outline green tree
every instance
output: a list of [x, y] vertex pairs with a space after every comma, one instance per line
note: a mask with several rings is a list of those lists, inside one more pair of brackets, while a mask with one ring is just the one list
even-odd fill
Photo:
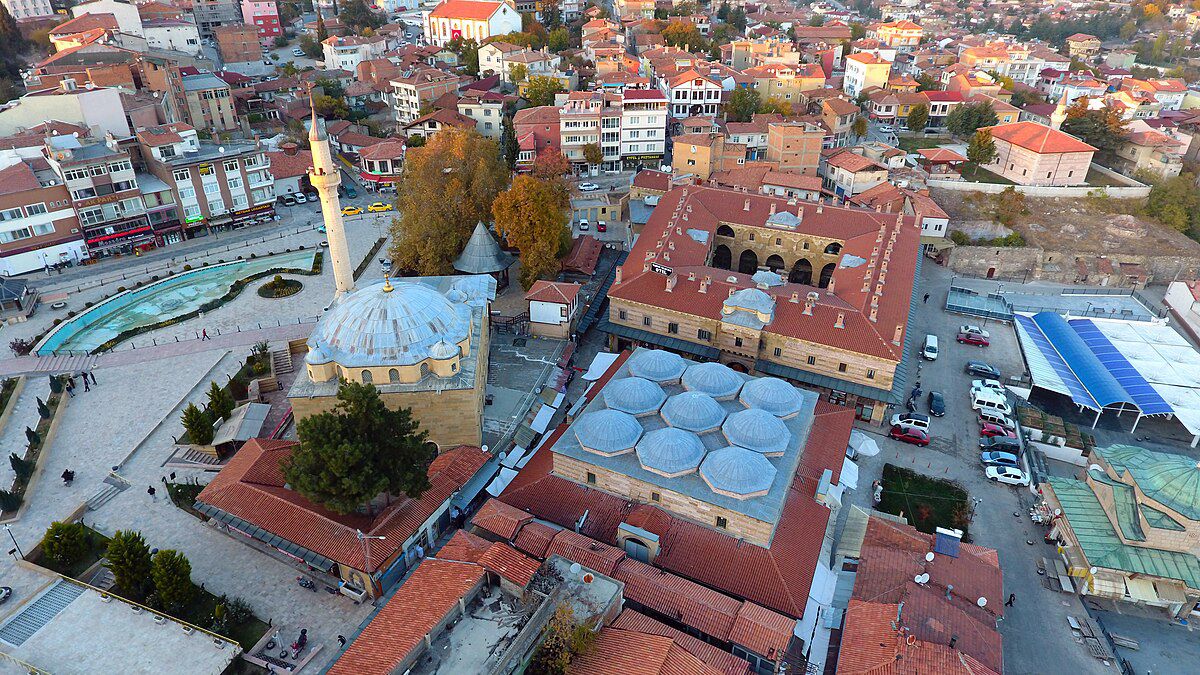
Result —
[[1080, 97], [1067, 108], [1067, 116], [1062, 125], [1061, 130], [1077, 137], [1096, 148], [1104, 155], [1111, 156], [1124, 141], [1128, 133], [1127, 122], [1116, 109], [1108, 105], [1095, 109], [1089, 107], [1087, 97]]
[[993, 126], [997, 123], [998, 119], [992, 106], [989, 102], [980, 102], [956, 106], [947, 116], [946, 121], [947, 129], [954, 135], [962, 137], [971, 135], [980, 127]]
[[729, 22], [740, 31], [744, 31], [747, 26], [747, 17], [744, 8], [738, 6], [731, 13]]
[[[1024, 193], [1016, 191], [1014, 186], [1009, 186], [993, 197], [993, 220], [1007, 227], [1014, 225], [1018, 215], [1029, 213], [1026, 206]], [[996, 245], [1016, 245], [1017, 239], [1000, 238], [1007, 240]], [[982, 130], [976, 133], [989, 133]], [[1023, 244], [1023, 238], [1018, 241]]]
[[424, 136], [418, 135], [413, 135], [406, 138], [405, 141], [406, 148], [417, 148], [425, 146], [427, 140]]
[[818, 14], [814, 14], [808, 21], [807, 25], [811, 27], [819, 27], [824, 25], [825, 21], [823, 15]]
[[308, 58], [315, 59], [323, 59], [323, 49], [321, 44], [310, 35], [305, 35], [300, 38], [298, 46]]
[[[16, 477], [17, 481], [27, 481], [32, 474], [34, 466], [32, 462], [26, 460], [19, 456], [15, 452], [10, 454], [9, 458], [11, 467]], [[32, 431], [29, 427], [25, 427], [28, 431]]]
[[328, 32], [322, 16], [318, 13], [316, 29], [316, 41], [319, 43], [323, 43], [328, 37]]
[[510, 188], [499, 195], [493, 205], [493, 215], [497, 230], [507, 244], [519, 250], [521, 259], [520, 284], [527, 291], [537, 279], [550, 277], [559, 271], [558, 254], [563, 236], [569, 236], [568, 224], [569, 220], [570, 198], [566, 185], [560, 178], [542, 179], [527, 175], [520, 175], [515, 178]]
[[36, 397], [37, 407], [39, 415], [42, 419], [48, 419], [51, 417], [51, 413], [47, 405], [40, 397]]
[[52, 394], [58, 394], [62, 393], [64, 386], [62, 377], [57, 375], [49, 375], [49, 384]]
[[116, 587], [127, 598], [137, 601], [143, 600], [150, 587], [152, 563], [149, 547], [139, 532], [131, 530], [118, 530], [110, 540], [105, 557], [105, 565], [113, 575]]
[[530, 675], [565, 675], [574, 656], [589, 653], [594, 645], [596, 633], [587, 624], [577, 622], [570, 605], [564, 602], [559, 604], [544, 630], [544, 639], [534, 654], [526, 672]]
[[349, 114], [349, 109], [346, 101], [342, 98], [335, 98], [331, 96], [318, 94], [313, 97], [313, 105], [318, 115], [327, 119], [345, 119]]
[[517, 63], [510, 66], [508, 81], [515, 85], [522, 83], [528, 78], [528, 69], [526, 65], [521, 63]]
[[367, 29], [374, 29], [384, 25], [387, 18], [382, 14], [372, 11], [364, 0], [347, 0], [342, 6], [338, 16], [342, 23], [357, 32], [361, 32]]
[[208, 412], [200, 409], [194, 403], [190, 403], [183, 411], [181, 421], [191, 443], [199, 445], [206, 445], [212, 442], [214, 436], [213, 421]]
[[933, 76], [927, 73], [922, 72], [915, 77], [918, 84], [917, 91], [920, 92], [940, 90], [940, 82]]
[[80, 523], [53, 522], [44, 534], [41, 544], [43, 554], [59, 565], [59, 569], [69, 568], [77, 562], [81, 560], [88, 550], [88, 537], [84, 526]]
[[208, 409], [209, 415], [214, 421], [218, 418], [223, 419], [229, 419], [229, 417], [235, 407], [235, 401], [230, 393], [213, 381], [207, 393]]
[[929, 117], [929, 107], [925, 104], [919, 104], [910, 109], [906, 122], [907, 128], [912, 131], [917, 132], [923, 131], [928, 123]]
[[866, 36], [866, 27], [861, 23], [857, 22], [853, 22], [850, 24], [851, 40], [857, 40]]
[[528, 82], [525, 88], [525, 98], [530, 102], [531, 106], [548, 106], [554, 104], [556, 94], [565, 90], [560, 81], [554, 78], [543, 76], [534, 76], [529, 78]]
[[500, 147], [504, 161], [510, 171], [515, 170], [518, 157], [520, 151], [518, 141], [516, 135], [512, 116], [507, 114], [502, 117], [501, 123], [502, 125]]
[[477, 222], [489, 219], [494, 196], [507, 187], [510, 173], [500, 157], [498, 144], [474, 131], [454, 128], [442, 130], [420, 148], [413, 148], [407, 153], [396, 202], [399, 217], [393, 221], [390, 254], [397, 269], [421, 275], [437, 275], [452, 273], [451, 261], [460, 254]]
[[724, 0], [721, 4], [718, 10], [717, 15], [718, 20], [724, 22], [728, 22], [730, 17], [730, 6], [728, 2]]
[[340, 385], [334, 410], [306, 417], [298, 423], [299, 445], [282, 464], [283, 474], [292, 488], [309, 499], [338, 513], [349, 514], [365, 506], [369, 509], [376, 497], [405, 494], [416, 499], [429, 487], [427, 468], [435, 453], [426, 444], [427, 434], [412, 417], [411, 409], [390, 410], [384, 403], [373, 385], [354, 382], [344, 382]]
[[175, 550], [165, 549], [154, 554], [151, 566], [151, 576], [154, 582], [155, 592], [162, 608], [171, 611], [177, 611], [188, 605], [194, 597], [197, 589], [191, 580], [191, 566], [187, 557]]
[[41, 436], [32, 428], [26, 425], [25, 432], [27, 443], [30, 448], [35, 448], [41, 445]]
[[314, 84], [322, 90], [321, 94], [337, 99], [343, 98], [345, 94], [345, 90], [339, 81], [329, 78], [318, 78]]
[[707, 41], [701, 34], [696, 25], [686, 21], [676, 20], [669, 23], [660, 33], [666, 45], [698, 51], [708, 51]]
[[546, 149], [536, 156], [533, 164], [532, 173], [536, 178], [545, 179], [561, 178], [571, 171], [570, 163], [561, 152], [551, 149]]
[[1183, 173], [1178, 176], [1158, 181], [1151, 189], [1147, 202], [1147, 212], [1164, 224], [1180, 232], [1200, 233], [1200, 190], [1196, 185], [1196, 176], [1191, 173]]
[[583, 155], [585, 160], [588, 164], [593, 166], [601, 164], [603, 161], [604, 156], [600, 146], [594, 143], [588, 143], [583, 148]]
[[989, 129], [978, 129], [972, 137], [967, 149], [967, 159], [974, 164], [977, 172], [979, 166], [987, 164], [994, 160], [997, 152], [994, 140]]
[[475, 76], [479, 76], [479, 45], [475, 39], [465, 39], [459, 36], [447, 43], [446, 47], [458, 56], [460, 66], [464, 68], [467, 73]]
[[566, 27], [559, 27], [550, 31], [547, 40], [547, 46], [550, 52], [557, 53], [570, 48], [570, 34]]
[[737, 87], [730, 95], [729, 99], [724, 107], [726, 122], [745, 122], [750, 121], [753, 115], [758, 112], [761, 104], [761, 95], [757, 90], [747, 87]]

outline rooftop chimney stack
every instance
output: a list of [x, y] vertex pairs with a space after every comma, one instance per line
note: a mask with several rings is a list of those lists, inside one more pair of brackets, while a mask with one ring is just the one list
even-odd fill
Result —
[[840, 329], [844, 328], [844, 320], [845, 316], [844, 312], [838, 312], [837, 319], [833, 327]]

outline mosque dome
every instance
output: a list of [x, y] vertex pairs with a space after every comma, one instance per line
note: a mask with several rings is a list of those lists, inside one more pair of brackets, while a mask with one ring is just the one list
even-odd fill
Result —
[[629, 371], [633, 375], [661, 383], [677, 381], [681, 377], [688, 363], [679, 355], [661, 350], [645, 349], [640, 349], [633, 354], [628, 362]]
[[573, 425], [577, 440], [585, 450], [605, 455], [616, 455], [632, 450], [642, 436], [643, 428], [632, 415], [611, 409], [603, 409], [597, 411], [587, 412], [580, 416]]
[[663, 418], [670, 426], [697, 433], [701, 433], [715, 429], [725, 420], [726, 410], [709, 395], [699, 392], [684, 392], [670, 397], [663, 406], [661, 413]]
[[769, 412], [762, 409], [753, 408], [736, 412], [729, 415], [722, 427], [725, 437], [731, 445], [740, 446], [768, 455], [782, 455], [786, 450], [791, 439], [791, 435], [785, 423]]
[[324, 359], [323, 363], [333, 362], [348, 368], [415, 365], [431, 358], [436, 360], [454, 357], [447, 348], [458, 350], [458, 345], [469, 337], [471, 329], [471, 307], [454, 303], [435, 289], [425, 284], [397, 281], [389, 292], [382, 281], [347, 295], [327, 314], [320, 320], [308, 342], [310, 350], [309, 363], [316, 365], [312, 358]]
[[690, 364], [682, 377], [683, 386], [689, 390], [701, 392], [718, 399], [729, 398], [737, 394], [744, 382], [743, 378], [726, 365], [712, 362]]
[[647, 432], [635, 447], [639, 461], [643, 468], [667, 477], [674, 477], [693, 472], [697, 469], [705, 455], [704, 445], [695, 434], [671, 427], [667, 427]]
[[788, 417], [799, 412], [803, 405], [803, 396], [795, 387], [780, 379], [771, 377], [762, 377], [750, 381], [743, 385], [739, 398], [743, 404], [750, 408], [760, 408], [778, 417]]
[[646, 379], [635, 377], [627, 377], [610, 383], [602, 391], [605, 404], [610, 408], [634, 415], [643, 415], [657, 412], [666, 399], [666, 394], [660, 386]]
[[714, 492], [739, 499], [744, 499], [764, 495], [769, 491], [775, 477], [777, 470], [764, 455], [741, 447], [730, 446], [708, 453], [701, 465], [699, 471], [700, 475]]

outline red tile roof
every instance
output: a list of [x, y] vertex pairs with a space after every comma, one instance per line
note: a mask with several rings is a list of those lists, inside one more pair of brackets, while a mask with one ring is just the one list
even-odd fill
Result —
[[[428, 470], [431, 487], [418, 499], [405, 497], [393, 503], [373, 518], [357, 513], [342, 515], [315, 504], [286, 486], [280, 465], [298, 444], [294, 442], [263, 439], [253, 439], [245, 444], [198, 496], [198, 500], [353, 569], [372, 572], [391, 558], [411, 535], [457, 490], [467, 483], [491, 456], [478, 448], [466, 446], [454, 447], [435, 458]], [[363, 548], [356, 535], [357, 530], [388, 537], [370, 546], [370, 564], [364, 564]]]
[[751, 602], [745, 602], [741, 607], [729, 634], [729, 641], [747, 647], [756, 653], [773, 658], [785, 651], [796, 627], [796, 621]]
[[583, 235], [576, 238], [569, 253], [562, 259], [561, 263], [563, 271], [570, 271], [591, 276], [595, 272], [600, 254], [603, 248], [603, 243], [591, 235]]
[[611, 576], [625, 584], [625, 597], [662, 615], [673, 618], [685, 625], [722, 640], [728, 640], [743, 602], [673, 574], [666, 574], [652, 566], [627, 557], [619, 563]]
[[363, 675], [392, 672], [457, 605], [485, 577], [485, 568], [475, 564], [430, 558], [423, 561], [328, 671], [329, 675]]
[[546, 552], [546, 557], [558, 555], [576, 562], [603, 575], [613, 577], [618, 564], [624, 559], [625, 555], [621, 549], [600, 542], [571, 530], [563, 529], [555, 536]]
[[540, 563], [525, 555], [503, 542], [491, 542], [462, 530], [457, 530], [451, 538], [436, 554], [437, 559], [475, 563], [522, 588], [526, 586], [539, 569]]
[[404, 141], [400, 139], [392, 139], [380, 139], [377, 143], [362, 148], [358, 153], [360, 158], [375, 161], [391, 159], [399, 159], [404, 157], [406, 150], [406, 146]]
[[635, 632], [607, 627], [600, 631], [590, 652], [573, 658], [567, 670], [568, 675], [612, 675], [616, 673], [623, 675], [721, 675], [722, 671], [705, 663], [668, 637]]
[[699, 639], [631, 609], [625, 608], [609, 627], [628, 631], [669, 637], [678, 645], [707, 664], [728, 675], [749, 675], [749, 662]]
[[445, 0], [440, 4], [429, 14], [430, 18], [440, 18], [461, 19], [481, 21], [489, 19], [504, 4], [500, 2], [486, 2], [478, 0]]
[[[521, 551], [539, 558], [545, 558], [549, 547], [554, 538], [562, 528], [539, 522], [531, 522], [522, 527], [513, 541], [515, 546]], [[498, 502], [500, 500], [488, 500]]]
[[279, 151], [267, 152], [266, 154], [269, 160], [272, 174], [275, 179], [304, 176], [308, 168], [313, 166], [312, 152], [308, 150], [297, 150], [295, 154], [290, 155], [285, 152]]
[[648, 169], [643, 169], [634, 177], [633, 186], [644, 189], [665, 192], [670, 188], [671, 182], [671, 174]]
[[115, 15], [106, 13], [87, 13], [65, 22], [51, 29], [50, 37], [61, 37], [98, 29], [105, 30], [118, 30], [118, 23]]
[[508, 541], [513, 540], [519, 530], [527, 523], [532, 520], [533, 516], [508, 505], [498, 500], [490, 499], [479, 508], [473, 517], [472, 523], [476, 526], [486, 530]]
[[0, 170], [0, 194], [6, 195], [24, 191], [40, 189], [40, 183], [30, 166], [26, 162], [22, 161]]
[[1096, 148], [1064, 132], [1030, 121], [1023, 121], [1014, 123], [982, 128], [990, 130], [994, 139], [1007, 142], [1040, 154], [1051, 154], [1081, 152], [1094, 152]]
[[538, 279], [525, 295], [525, 300], [552, 303], [572, 305], [582, 286], [575, 282], [554, 282]]

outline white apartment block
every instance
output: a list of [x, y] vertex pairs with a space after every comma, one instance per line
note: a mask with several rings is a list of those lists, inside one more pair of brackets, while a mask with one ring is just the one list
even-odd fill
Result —
[[341, 69], [354, 73], [359, 64], [366, 60], [382, 57], [388, 50], [388, 42], [386, 37], [377, 35], [372, 37], [344, 36], [331, 36], [322, 42], [322, 47], [325, 64], [325, 68], [330, 70]]
[[472, 39], [481, 44], [488, 38], [522, 30], [522, 18], [511, 1], [499, 2], [483, 0], [445, 0], [426, 15], [424, 23], [425, 37], [432, 44], [444, 46], [455, 38]]
[[641, 163], [661, 161], [665, 154], [666, 131], [668, 116], [668, 103], [665, 96], [658, 90], [626, 90], [622, 97], [621, 110], [620, 155], [625, 168], [632, 168]]
[[715, 79], [701, 74], [693, 68], [660, 83], [660, 89], [669, 102], [671, 118], [680, 119], [696, 116], [714, 117], [720, 113], [723, 85]]
[[53, 16], [55, 13], [49, 0], [1, 0], [11, 15], [17, 20], [30, 18]]
[[[573, 92], [560, 110], [559, 117], [561, 151], [576, 169], [597, 169], [614, 170], [661, 161], [665, 153], [665, 148], [668, 113], [666, 99], [661, 92], [653, 90], [630, 90], [623, 94], [599, 92]], [[584, 155], [584, 147], [590, 144], [597, 144], [603, 152], [603, 163], [598, 166], [588, 167]]]

